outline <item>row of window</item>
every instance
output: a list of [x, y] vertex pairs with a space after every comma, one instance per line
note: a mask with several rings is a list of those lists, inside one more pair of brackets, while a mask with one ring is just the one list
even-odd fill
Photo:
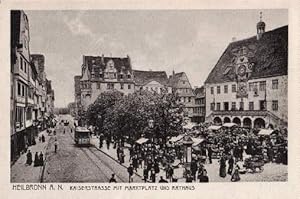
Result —
[[203, 107], [198, 107], [194, 108], [194, 113], [200, 114], [204, 114], [205, 112], [205, 108]]
[[178, 101], [181, 102], [186, 103], [187, 102], [191, 102], [192, 100], [192, 98], [190, 97], [180, 97]]
[[[16, 109], [15, 122], [19, 125], [20, 129], [24, 123], [24, 118], [25, 108], [23, 107], [16, 107]], [[28, 107], [27, 106], [26, 115], [26, 120], [31, 120], [32, 118], [32, 108]]]
[[[244, 102], [241, 101], [239, 104], [239, 109], [237, 107], [236, 102], [231, 102], [231, 108], [230, 110], [244, 110]], [[210, 109], [213, 111], [215, 110], [220, 111], [221, 109], [221, 103], [217, 102], [219, 103], [211, 103]], [[267, 104], [268, 103], [264, 100], [260, 100], [262, 101], [259, 101], [259, 110], [266, 110]], [[277, 111], [278, 109], [278, 100], [273, 100], [272, 103], [272, 109], [273, 111]], [[223, 102], [223, 110], [228, 111], [229, 109], [229, 102]], [[248, 110], [254, 110], [254, 102], [249, 102], [248, 106]]]
[[195, 99], [195, 104], [200, 105], [204, 105], [205, 103], [205, 99], [203, 98], [199, 99]]
[[17, 83], [17, 95], [21, 97], [25, 97], [26, 93], [26, 88], [27, 86], [21, 82], [19, 80]]
[[[248, 86], [249, 86], [249, 91], [253, 91], [255, 92], [259, 90], [260, 91], [265, 91], [266, 89], [266, 81], [261, 81], [257, 82], [250, 82]], [[278, 79], [274, 79], [276, 80], [272, 80], [272, 89], [278, 89]], [[232, 84], [231, 87], [231, 92], [234, 93], [237, 91], [236, 84]], [[224, 85], [223, 90], [223, 91], [225, 94], [228, 93], [228, 85]], [[219, 94], [221, 93], [221, 86], [217, 86], [216, 89], [216, 93]], [[214, 94], [214, 87], [211, 87], [211, 94]]]
[[[131, 76], [130, 74], [126, 75], [122, 74], [117, 75], [116, 73], [107, 73], [103, 74], [102, 71], [100, 74], [99, 72], [99, 76], [100, 78], [104, 78], [104, 77], [106, 78], [113, 79], [117, 78], [118, 75], [119, 79], [124, 79], [126, 76], [128, 80], [129, 78], [130, 80]], [[91, 73], [92, 78], [95, 78], [95, 73]]]
[[[107, 83], [107, 89], [110, 90], [114, 89], [115, 87], [115, 83]], [[127, 84], [121, 83], [120, 85], [120, 89], [123, 90], [125, 85]], [[95, 85], [97, 85], [97, 89], [98, 89], [102, 88], [100, 87], [101, 83], [100, 82], [96, 82], [98, 83]], [[127, 90], [128, 88], [130, 91], [131, 87], [131, 84], [128, 84], [127, 86]]]

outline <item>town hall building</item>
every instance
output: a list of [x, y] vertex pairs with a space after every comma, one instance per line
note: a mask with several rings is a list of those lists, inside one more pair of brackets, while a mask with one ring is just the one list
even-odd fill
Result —
[[269, 128], [287, 127], [288, 119], [288, 26], [284, 26], [270, 31], [265, 31], [266, 24], [261, 19], [257, 24], [257, 35], [249, 38], [230, 43], [208, 76], [205, 82], [206, 112], [206, 120], [220, 125], [224, 123], [233, 122], [243, 127], [254, 128]]

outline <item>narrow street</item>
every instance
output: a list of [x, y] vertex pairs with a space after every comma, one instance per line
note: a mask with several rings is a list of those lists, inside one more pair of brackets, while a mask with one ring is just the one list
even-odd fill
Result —
[[[57, 139], [59, 143], [57, 153], [54, 152], [54, 139], [51, 139], [49, 145], [49, 149], [46, 154], [46, 162], [44, 174], [43, 178], [43, 182], [108, 182], [112, 174], [114, 173], [116, 178], [117, 182], [128, 182], [128, 176], [127, 169], [106, 155], [102, 152], [92, 146], [90, 147], [78, 147], [74, 145], [73, 137], [74, 129], [71, 133], [71, 128], [58, 125], [56, 132]], [[143, 180], [138, 176], [134, 176], [134, 182], [140, 182]]]

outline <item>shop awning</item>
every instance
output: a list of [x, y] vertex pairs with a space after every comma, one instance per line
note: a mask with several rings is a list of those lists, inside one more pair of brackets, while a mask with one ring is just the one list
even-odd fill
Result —
[[209, 127], [208, 126], [208, 130], [218, 130], [222, 127], [221, 126], [217, 126], [213, 125]]
[[184, 135], [179, 135], [178, 136], [170, 137], [172, 138], [168, 141], [175, 143], [183, 139]]
[[230, 128], [234, 126], [237, 126], [237, 124], [233, 123], [225, 123], [224, 122], [223, 127], [229, 127]]
[[185, 129], [191, 129], [198, 124], [192, 123], [188, 123], [182, 127]]
[[192, 139], [194, 143], [193, 142], [192, 146], [196, 146], [202, 143], [204, 140], [203, 138], [192, 138]]
[[259, 135], [271, 135], [274, 131], [275, 130], [269, 129], [261, 129], [258, 134]]
[[150, 139], [145, 138], [141, 138], [137, 140], [136, 139], [136, 143], [141, 144], [143, 144], [149, 140]]

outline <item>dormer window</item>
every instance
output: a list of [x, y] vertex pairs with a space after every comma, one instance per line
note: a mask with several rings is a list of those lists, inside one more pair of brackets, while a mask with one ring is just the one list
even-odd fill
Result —
[[121, 79], [123, 79], [123, 74], [120, 74], [119, 77]]
[[130, 73], [129, 75], [128, 73], [127, 78], [130, 79], [131, 77]]

